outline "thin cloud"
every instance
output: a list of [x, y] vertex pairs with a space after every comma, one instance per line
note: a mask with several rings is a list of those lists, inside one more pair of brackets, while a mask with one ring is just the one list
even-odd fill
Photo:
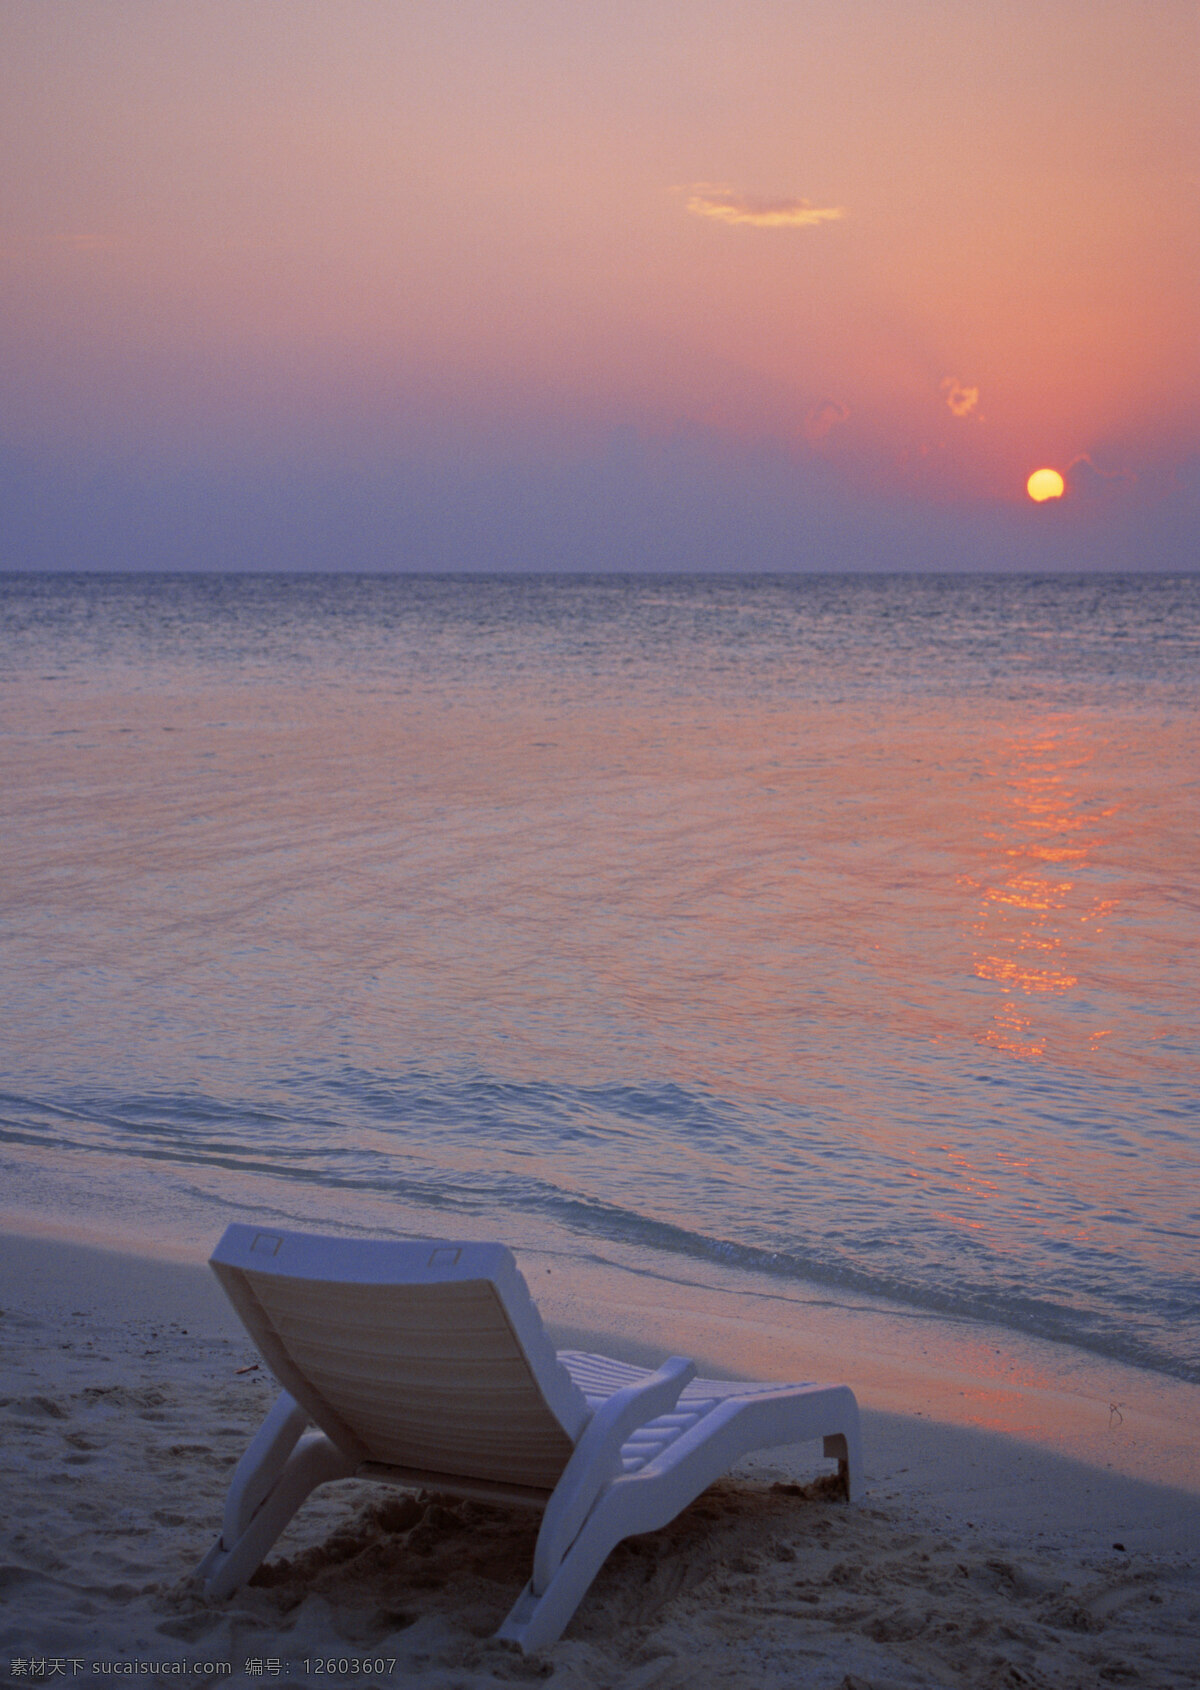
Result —
[[1072, 492], [1081, 494], [1086, 498], [1097, 498], [1110, 496], [1130, 487], [1139, 479], [1134, 471], [1123, 469], [1108, 471], [1102, 470], [1087, 453], [1081, 453], [1070, 461], [1065, 472], [1068, 486]]
[[849, 418], [850, 412], [848, 407], [834, 400], [828, 398], [816, 403], [807, 413], [801, 428], [805, 438], [812, 445], [818, 444], [823, 440], [837, 427]]
[[939, 391], [943, 396], [948, 407], [954, 416], [961, 418], [968, 416], [975, 408], [979, 399], [979, 387], [966, 387], [955, 377], [945, 377], [939, 385]]
[[695, 183], [682, 190], [687, 194], [686, 208], [689, 213], [729, 224], [765, 228], [788, 228], [809, 227], [845, 218], [846, 208], [814, 206], [809, 200], [797, 197], [769, 198], [744, 194], [723, 184]]

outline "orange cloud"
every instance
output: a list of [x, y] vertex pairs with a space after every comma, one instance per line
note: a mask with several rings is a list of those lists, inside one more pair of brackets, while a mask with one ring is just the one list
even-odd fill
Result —
[[681, 191], [687, 192], [686, 210], [692, 214], [731, 224], [765, 228], [808, 227], [846, 217], [845, 207], [816, 207], [807, 199], [795, 197], [770, 199], [744, 194], [721, 184], [696, 183]]
[[827, 437], [833, 429], [848, 419], [850, 412], [848, 407], [836, 401], [826, 398], [810, 408], [804, 419], [802, 430], [806, 440], [814, 446]]
[[945, 377], [939, 385], [939, 390], [952, 414], [957, 417], [965, 417], [972, 412], [979, 400], [979, 387], [969, 387], [962, 385], [956, 377]]

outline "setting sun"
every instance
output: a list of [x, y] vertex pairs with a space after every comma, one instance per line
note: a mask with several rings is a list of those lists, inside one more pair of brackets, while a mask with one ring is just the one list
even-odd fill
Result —
[[1030, 498], [1036, 502], [1060, 498], [1065, 490], [1064, 479], [1058, 471], [1050, 468], [1042, 468], [1032, 472], [1027, 481], [1027, 491]]

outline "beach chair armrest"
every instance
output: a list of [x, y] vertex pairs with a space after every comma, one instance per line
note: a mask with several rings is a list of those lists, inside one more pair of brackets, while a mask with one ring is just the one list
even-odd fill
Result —
[[535, 1551], [532, 1588], [536, 1594], [544, 1590], [576, 1536], [601, 1491], [620, 1470], [620, 1448], [633, 1431], [674, 1408], [683, 1389], [696, 1375], [696, 1366], [688, 1357], [671, 1357], [655, 1372], [639, 1382], [616, 1391], [598, 1409], [585, 1428], [547, 1506]]
[[226, 1545], [231, 1545], [239, 1539], [253, 1516], [278, 1479], [290, 1455], [309, 1423], [308, 1415], [287, 1392], [282, 1392], [239, 1462], [232, 1478], [223, 1516], [221, 1538]]

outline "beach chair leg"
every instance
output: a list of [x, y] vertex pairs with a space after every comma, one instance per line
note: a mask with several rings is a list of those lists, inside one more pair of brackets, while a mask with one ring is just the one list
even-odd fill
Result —
[[860, 1423], [856, 1406], [848, 1416], [842, 1430], [825, 1436], [823, 1440], [823, 1452], [826, 1458], [838, 1460], [839, 1477], [842, 1482], [847, 1500], [852, 1502], [858, 1500], [862, 1492], [863, 1472]]
[[306, 1434], [287, 1460], [275, 1484], [256, 1510], [241, 1534], [230, 1544], [220, 1537], [198, 1570], [209, 1599], [218, 1600], [231, 1594], [252, 1576], [286, 1526], [310, 1494], [322, 1484], [354, 1475], [358, 1463], [343, 1455], [323, 1433]]
[[613, 1548], [629, 1532], [613, 1528], [611, 1524], [593, 1517], [584, 1527], [541, 1593], [534, 1592], [532, 1581], [525, 1588], [497, 1633], [497, 1638], [516, 1642], [525, 1653], [544, 1648], [557, 1641]]
[[309, 1426], [307, 1414], [285, 1391], [276, 1400], [259, 1430], [238, 1463], [231, 1482], [222, 1518], [221, 1537], [227, 1544], [236, 1542], [251, 1522], [257, 1510], [276, 1484], [292, 1452]]

